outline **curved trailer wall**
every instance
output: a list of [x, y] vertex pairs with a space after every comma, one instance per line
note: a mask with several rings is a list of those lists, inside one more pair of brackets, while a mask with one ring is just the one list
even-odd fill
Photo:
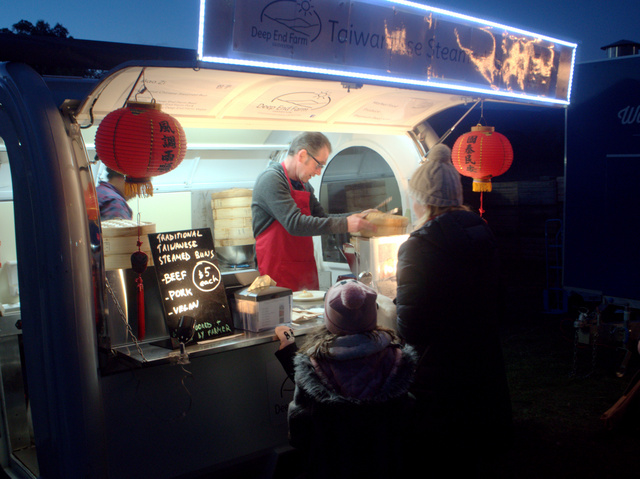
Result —
[[29, 396], [42, 476], [47, 477], [106, 477], [107, 465], [103, 408], [98, 370], [96, 318], [96, 304], [102, 304], [99, 298], [94, 298], [92, 273], [96, 271], [91, 255], [99, 254], [100, 244], [96, 237], [91, 237], [82, 190], [91, 180], [79, 132], [62, 117], [42, 79], [29, 68], [19, 64], [0, 65], [0, 135], [4, 140], [10, 160], [14, 195], [17, 254], [19, 261], [22, 327], [26, 370], [29, 377]]

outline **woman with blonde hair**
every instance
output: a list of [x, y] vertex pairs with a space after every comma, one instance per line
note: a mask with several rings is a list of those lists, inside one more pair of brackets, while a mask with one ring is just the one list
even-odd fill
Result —
[[487, 472], [488, 462], [495, 458], [495, 453], [506, 447], [511, 427], [511, 408], [498, 330], [501, 317], [502, 291], [497, 242], [487, 223], [477, 214], [464, 206], [460, 176], [451, 162], [451, 150], [446, 145], [440, 144], [432, 148], [409, 182], [409, 192], [416, 221], [415, 228], [406, 242], [399, 248], [397, 272], [398, 285], [396, 298], [399, 334], [418, 351], [419, 359], [412, 391], [416, 398], [416, 446], [430, 456], [428, 460], [434, 471], [447, 471], [447, 467], [455, 464], [455, 471], [473, 477], [480, 477]]

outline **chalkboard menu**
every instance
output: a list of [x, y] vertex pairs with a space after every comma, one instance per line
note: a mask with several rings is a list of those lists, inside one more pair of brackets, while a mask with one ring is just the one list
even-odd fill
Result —
[[210, 229], [209, 228], [149, 234], [148, 236], [168, 327], [171, 338], [185, 343], [205, 341], [233, 333], [231, 312], [229, 308]]

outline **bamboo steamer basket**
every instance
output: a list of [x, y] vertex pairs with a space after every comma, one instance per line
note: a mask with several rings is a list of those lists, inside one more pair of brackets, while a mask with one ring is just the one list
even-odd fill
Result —
[[220, 218], [216, 220], [215, 227], [220, 229], [233, 228], [251, 228], [252, 224], [251, 217], [239, 217], [237, 218]]
[[214, 228], [215, 226], [215, 220], [222, 219], [230, 219], [239, 217], [246, 218], [251, 218], [251, 207], [239, 207], [235, 208], [223, 208], [213, 209]]
[[364, 230], [356, 234], [365, 237], [375, 237], [399, 235], [407, 233], [407, 227], [409, 223], [409, 218], [402, 216], [379, 212], [371, 212], [364, 217], [376, 226], [376, 231]]
[[116, 219], [112, 220], [106, 220], [101, 222], [102, 229], [103, 249], [106, 270], [123, 269], [131, 268], [131, 255], [138, 250], [137, 242], [139, 233], [142, 244], [140, 250], [147, 254], [148, 258], [148, 266], [153, 266], [153, 260], [147, 234], [152, 234], [156, 232], [156, 227], [155, 223], [145, 222], [141, 222], [140, 227], [140, 231], [137, 223], [133, 220]]
[[[251, 222], [252, 216], [251, 212], [252, 190], [243, 188], [234, 188], [213, 193], [211, 193], [211, 204], [213, 217], [214, 235], [214, 246], [218, 248], [231, 247], [255, 244]], [[225, 256], [225, 250], [219, 250], [218, 252], [221, 257]]]
[[218, 198], [212, 198], [212, 209], [237, 208], [244, 208], [251, 207], [251, 200], [252, 198], [250, 194], [249, 196], [240, 197]]
[[246, 188], [231, 188], [229, 189], [223, 190], [211, 193], [211, 198], [214, 199], [224, 198], [245, 197], [252, 197], [252, 189]]

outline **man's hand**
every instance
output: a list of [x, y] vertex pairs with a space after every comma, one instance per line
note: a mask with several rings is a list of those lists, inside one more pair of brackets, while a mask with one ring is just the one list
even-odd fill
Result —
[[348, 232], [351, 233], [359, 232], [363, 230], [376, 231], [376, 227], [373, 223], [363, 218], [372, 210], [368, 210], [361, 213], [354, 214], [347, 217], [348, 223]]
[[376, 209], [368, 209], [358, 214], [363, 218], [365, 218], [369, 213], [378, 212], [380, 211]]

